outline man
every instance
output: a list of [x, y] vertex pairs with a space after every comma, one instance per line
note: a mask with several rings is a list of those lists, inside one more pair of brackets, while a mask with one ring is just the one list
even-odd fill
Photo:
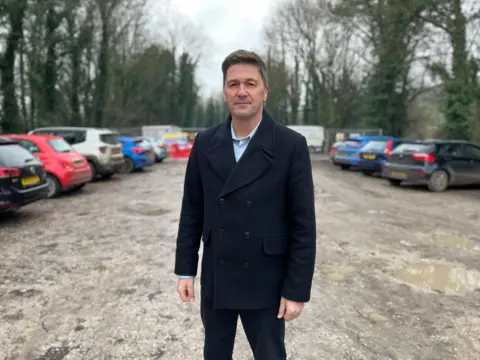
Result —
[[301, 314], [305, 302], [309, 302], [315, 261], [316, 243], [316, 228], [314, 202], [314, 190], [309, 152], [305, 138], [292, 130], [274, 122], [263, 108], [268, 92], [265, 64], [257, 54], [239, 49], [227, 56], [222, 65], [224, 84], [224, 99], [230, 111], [228, 121], [197, 134], [187, 166], [177, 242], [175, 272], [178, 277], [178, 293], [183, 301], [194, 301], [194, 278], [197, 274], [200, 243], [203, 239], [203, 253], [201, 271], [201, 316], [205, 331], [204, 360], [232, 360], [238, 318], [239, 316], [256, 360], [285, 360], [286, 356], [284, 340], [286, 320], [292, 320]]

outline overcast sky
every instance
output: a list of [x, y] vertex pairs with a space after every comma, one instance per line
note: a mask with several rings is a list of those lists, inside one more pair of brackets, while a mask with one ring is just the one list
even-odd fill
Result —
[[[197, 76], [204, 94], [208, 94], [214, 91], [220, 91], [222, 86], [221, 63], [227, 54], [235, 50], [241, 48], [258, 51], [262, 45], [263, 39], [262, 30], [264, 22], [273, 9], [274, 0], [245, 0], [241, 1], [223, 0], [170, 0], [170, 6], [175, 11], [185, 16], [200, 27], [210, 41], [205, 48], [205, 52], [202, 56]], [[164, 8], [157, 6], [155, 16], [160, 18]]]

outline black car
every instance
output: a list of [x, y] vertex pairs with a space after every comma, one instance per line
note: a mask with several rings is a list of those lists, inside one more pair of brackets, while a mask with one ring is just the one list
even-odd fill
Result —
[[43, 164], [27, 150], [15, 141], [0, 137], [0, 214], [9, 211], [16, 210], [30, 203], [37, 201], [46, 197], [48, 192], [48, 188]]
[[399, 186], [402, 182], [406, 182], [427, 185], [428, 189], [435, 192], [445, 191], [451, 185], [475, 185], [480, 184], [480, 147], [468, 141], [442, 140], [429, 140], [427, 141], [418, 141], [408, 142], [400, 145], [391, 152], [389, 158], [382, 168], [382, 176], [387, 179], [392, 185]]

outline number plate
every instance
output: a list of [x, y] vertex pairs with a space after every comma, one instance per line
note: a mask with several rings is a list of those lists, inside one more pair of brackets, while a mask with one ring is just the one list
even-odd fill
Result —
[[377, 157], [375, 155], [371, 154], [364, 154], [363, 157], [363, 159], [372, 160], [373, 160]]
[[35, 184], [40, 182], [40, 177], [38, 176], [33, 176], [29, 177], [23, 178], [22, 177], [21, 182], [23, 186], [27, 186]]
[[341, 156], [345, 156], [349, 154], [348, 153], [343, 151], [339, 151], [338, 153], [337, 151], [337, 155]]
[[394, 171], [392, 172], [391, 173], [391, 177], [399, 179], [403, 179], [407, 178], [407, 173], [403, 172], [398, 172]]

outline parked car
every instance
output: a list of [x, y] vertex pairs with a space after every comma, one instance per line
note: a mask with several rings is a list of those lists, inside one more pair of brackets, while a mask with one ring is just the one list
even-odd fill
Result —
[[48, 190], [47, 176], [42, 163], [27, 150], [20, 145], [14, 140], [0, 137], [0, 213], [17, 210], [29, 204], [37, 201], [46, 198]]
[[388, 157], [393, 150], [401, 144], [406, 142], [410, 142], [414, 140], [408, 139], [399, 139], [396, 138], [388, 140], [373, 140], [369, 141], [366, 145], [361, 148], [359, 154], [359, 161], [357, 165], [358, 169], [363, 172], [364, 175], [371, 176], [375, 173], [381, 173], [383, 164], [387, 161]]
[[329, 157], [331, 162], [334, 162], [334, 158], [336, 153], [336, 150], [346, 142], [343, 141], [337, 141], [331, 145], [329, 152]]
[[402, 144], [392, 151], [388, 160], [383, 166], [382, 175], [385, 178], [394, 186], [398, 186], [405, 182], [417, 184], [425, 184], [430, 191], [437, 192], [445, 191], [450, 185], [473, 185], [480, 184], [480, 147], [470, 142], [465, 141], [447, 140], [429, 140], [427, 141], [419, 141]]
[[335, 153], [333, 161], [335, 165], [339, 165], [342, 169], [346, 170], [352, 167], [357, 166], [360, 160], [359, 154], [362, 147], [366, 145], [369, 141], [378, 140], [384, 140], [388, 141], [394, 138], [391, 136], [350, 136], [344, 144], [338, 147]]
[[85, 157], [88, 161], [92, 171], [92, 178], [97, 179], [98, 177], [105, 178], [109, 178], [116, 173], [120, 171], [124, 164], [124, 159], [121, 145], [117, 138], [118, 134], [108, 129], [101, 129], [86, 127], [50, 127], [46, 128], [38, 128], [30, 131], [29, 134], [41, 134], [61, 136], [71, 145], [73, 149]]
[[168, 152], [166, 148], [161, 140], [158, 140], [152, 137], [144, 137], [145, 140], [149, 142], [152, 146], [155, 154], [155, 161], [157, 162], [161, 162], [168, 156]]
[[140, 140], [141, 140], [140, 146], [144, 148], [145, 148], [146, 151], [145, 154], [147, 158], [147, 166], [153, 165], [156, 161], [155, 151], [154, 150], [154, 146], [148, 141], [143, 137], [137, 139]]
[[142, 146], [143, 140], [142, 138], [119, 136], [118, 139], [122, 145], [122, 149], [125, 160], [124, 165], [122, 172], [132, 173], [138, 170], [143, 170], [147, 165], [149, 161], [148, 150]]
[[47, 198], [53, 198], [68, 190], [78, 190], [92, 180], [92, 171], [86, 159], [76, 151], [65, 141], [63, 137], [50, 135], [7, 135], [6, 137], [17, 141], [22, 146], [39, 159], [43, 164], [47, 175], [48, 191]]

